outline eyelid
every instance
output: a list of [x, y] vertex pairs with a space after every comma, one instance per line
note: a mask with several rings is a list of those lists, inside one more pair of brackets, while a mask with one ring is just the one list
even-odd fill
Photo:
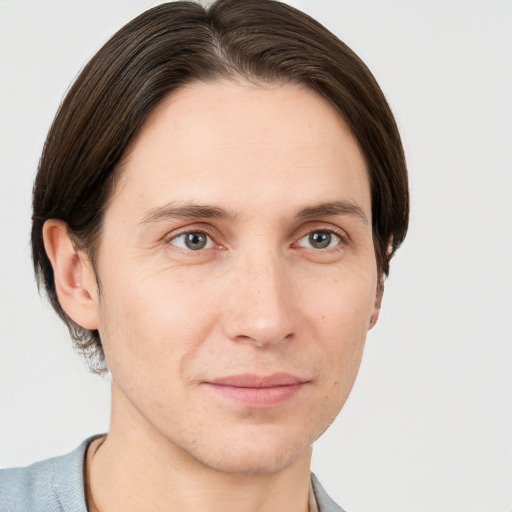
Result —
[[163, 239], [166, 244], [171, 245], [177, 249], [186, 251], [186, 249], [181, 248], [171, 243], [173, 239], [185, 234], [190, 233], [201, 233], [206, 235], [212, 242], [214, 246], [209, 248], [196, 251], [189, 251], [192, 252], [203, 252], [213, 248], [222, 248], [222, 245], [216, 241], [217, 231], [210, 226], [206, 224], [200, 223], [196, 223], [181, 227], [169, 233], [167, 233]]
[[[339, 248], [339, 247], [343, 242], [341, 238], [338, 234], [324, 230], [315, 230], [307, 234], [298, 240], [297, 246], [306, 248], [316, 250], [326, 251]], [[311, 246], [311, 241], [309, 240], [312, 233], [324, 233], [328, 234], [330, 238], [327, 246], [323, 247], [317, 247]], [[303, 244], [302, 241], [308, 241]], [[307, 242], [310, 242], [310, 245], [307, 245]], [[334, 245], [330, 244], [334, 243]]]
[[[184, 232], [174, 236], [170, 239], [168, 243], [180, 249], [185, 250], [190, 250], [193, 252], [200, 252], [209, 249], [213, 247], [214, 243], [213, 239], [207, 234], [203, 232], [193, 231], [188, 232]], [[178, 239], [184, 238], [184, 242], [186, 246], [186, 236], [192, 234], [197, 235], [201, 235], [206, 238], [206, 242], [205, 246], [197, 249], [193, 249], [188, 247], [183, 247], [182, 244], [178, 244]]]
[[323, 231], [331, 233], [336, 235], [340, 238], [342, 242], [346, 244], [350, 242], [350, 237], [347, 232], [338, 226], [332, 224], [319, 221], [314, 221], [308, 223], [300, 228], [299, 233], [295, 238], [293, 243], [295, 244], [305, 236], [313, 232], [318, 231]]

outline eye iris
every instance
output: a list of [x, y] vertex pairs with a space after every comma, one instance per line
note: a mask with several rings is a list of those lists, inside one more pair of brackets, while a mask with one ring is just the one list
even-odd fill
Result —
[[207, 237], [205, 234], [197, 232], [193, 232], [185, 234], [185, 244], [189, 249], [193, 250], [197, 250], [201, 249], [205, 247], [207, 243]]
[[332, 238], [332, 234], [328, 232], [324, 232], [318, 231], [320, 232], [314, 232], [309, 234], [309, 241], [312, 247], [321, 249], [329, 246], [331, 242]]

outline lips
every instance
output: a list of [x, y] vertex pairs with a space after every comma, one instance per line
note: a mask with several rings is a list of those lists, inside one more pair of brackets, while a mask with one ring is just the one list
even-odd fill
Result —
[[284, 403], [291, 399], [304, 388], [308, 381], [299, 377], [286, 373], [278, 373], [265, 376], [250, 374], [237, 375], [218, 378], [204, 382], [214, 393], [223, 397], [241, 404], [247, 407], [262, 408], [276, 406]]

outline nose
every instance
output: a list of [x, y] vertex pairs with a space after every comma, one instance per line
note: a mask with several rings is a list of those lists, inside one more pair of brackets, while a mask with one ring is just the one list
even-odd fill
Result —
[[262, 251], [257, 254], [247, 258], [237, 264], [232, 270], [226, 295], [227, 301], [224, 318], [224, 333], [230, 339], [239, 343], [249, 343], [261, 348], [287, 342], [294, 337], [296, 326], [296, 313], [294, 305], [295, 295], [292, 289], [292, 281], [289, 270], [280, 260], [277, 254]]

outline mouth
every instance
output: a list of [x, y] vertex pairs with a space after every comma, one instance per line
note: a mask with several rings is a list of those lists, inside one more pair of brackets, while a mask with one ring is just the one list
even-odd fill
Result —
[[265, 408], [280, 405], [290, 400], [302, 390], [310, 381], [287, 373], [277, 373], [266, 376], [262, 376], [251, 374], [246, 374], [223, 377], [203, 382], [206, 385], [214, 392], [219, 395], [247, 407], [258, 408]]

